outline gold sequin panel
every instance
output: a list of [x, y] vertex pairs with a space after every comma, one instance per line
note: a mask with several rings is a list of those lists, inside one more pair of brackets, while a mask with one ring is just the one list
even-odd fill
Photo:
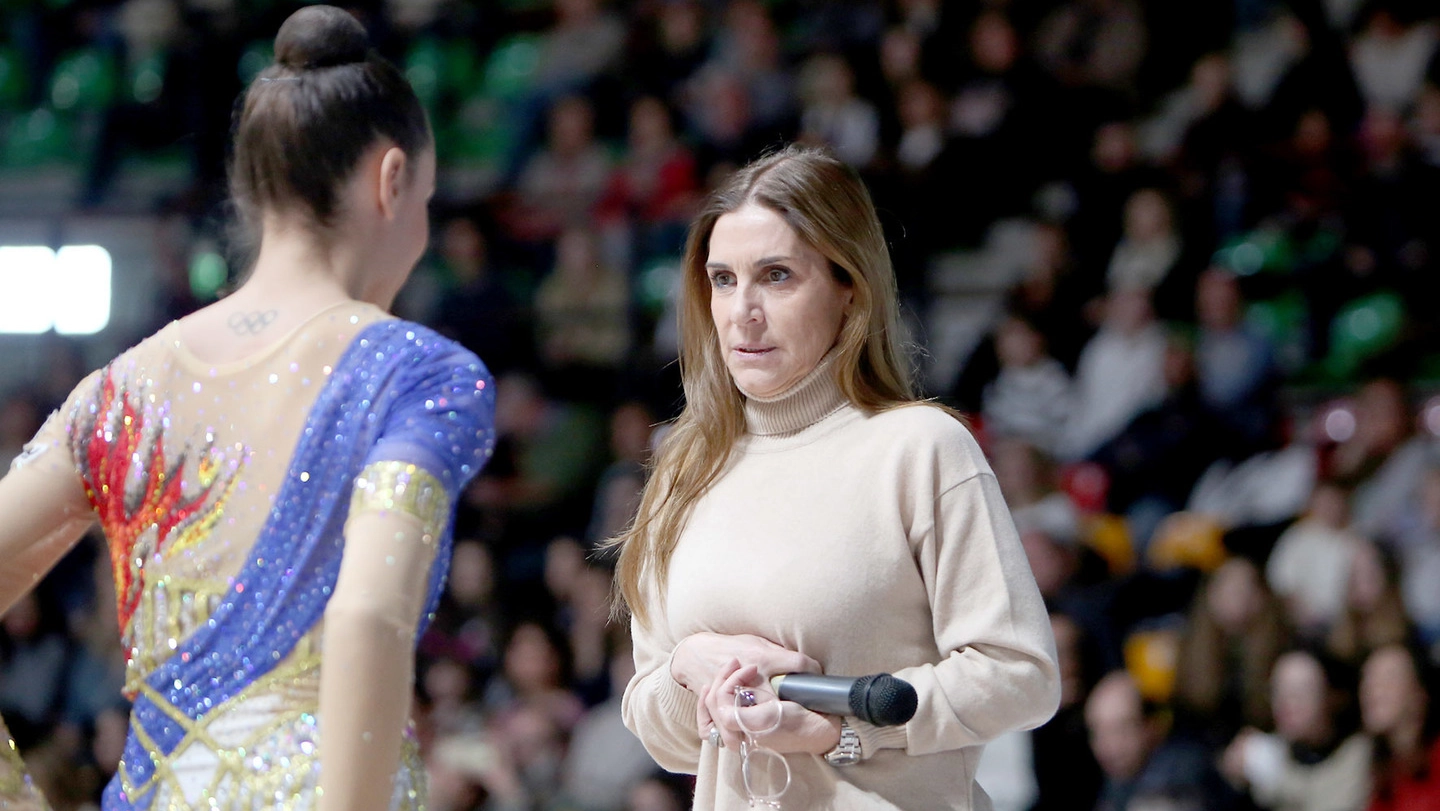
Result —
[[395, 461], [383, 461], [369, 464], [356, 479], [350, 509], [352, 515], [365, 511], [396, 511], [413, 516], [421, 521], [427, 542], [440, 534], [449, 518], [449, 500], [447, 492], [437, 478], [422, 468], [410, 463]]
[[126, 694], [133, 698], [146, 678], [211, 617], [228, 591], [225, 582], [167, 576], [154, 579], [140, 595], [132, 620], [123, 633], [122, 641], [127, 652]]

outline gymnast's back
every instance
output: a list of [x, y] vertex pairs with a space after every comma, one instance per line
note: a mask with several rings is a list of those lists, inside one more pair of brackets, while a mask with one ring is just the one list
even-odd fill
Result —
[[[17, 601], [97, 520], [109, 546], [132, 713], [121, 766], [104, 793], [103, 809], [423, 809], [426, 789], [408, 718], [414, 644], [445, 582], [454, 501], [492, 453], [494, 392], [490, 375], [477, 357], [427, 328], [389, 316], [387, 309], [425, 247], [435, 168], [433, 139], [415, 95], [394, 67], [372, 52], [360, 23], [339, 8], [312, 5], [291, 16], [276, 37], [276, 61], [248, 88], [238, 117], [231, 183], [238, 209], [261, 239], [247, 282], [212, 306], [168, 325], [82, 381], [0, 482], [0, 611]], [[10, 807], [44, 807], [12, 748], [0, 749], [0, 801]]]

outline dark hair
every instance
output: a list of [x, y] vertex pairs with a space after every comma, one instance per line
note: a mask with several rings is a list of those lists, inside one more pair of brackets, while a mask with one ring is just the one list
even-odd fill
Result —
[[1388, 801], [1393, 799], [1399, 772], [1407, 772], [1415, 779], [1427, 779], [1430, 770], [1429, 751], [1440, 738], [1440, 677], [1425, 651], [1413, 639], [1380, 648], [1397, 647], [1407, 655], [1418, 683], [1428, 698], [1419, 744], [1419, 751], [1406, 758], [1393, 750], [1388, 735], [1377, 735], [1373, 741], [1371, 772], [1373, 784], [1372, 797]]
[[245, 93], [234, 128], [234, 148], [230, 176], [231, 193], [243, 219], [251, 226], [258, 224], [258, 214], [265, 209], [300, 210], [322, 227], [330, 225], [336, 212], [338, 187], [351, 176], [365, 151], [380, 139], [388, 139], [412, 157], [433, 143], [426, 115], [415, 93], [398, 69], [370, 48], [365, 28], [350, 13], [332, 6], [307, 6], [289, 16], [275, 38], [275, 63], [260, 73]]

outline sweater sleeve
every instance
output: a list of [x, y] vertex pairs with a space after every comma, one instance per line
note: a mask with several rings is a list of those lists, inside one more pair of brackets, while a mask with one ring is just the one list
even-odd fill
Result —
[[894, 674], [915, 686], [920, 704], [914, 717], [904, 727], [903, 744], [895, 732], [864, 727], [859, 730], [863, 743], [876, 748], [904, 748], [914, 756], [982, 744], [1009, 730], [1037, 728], [1051, 717], [1059, 705], [1060, 681], [1048, 616], [996, 480], [988, 470], [982, 470], [941, 492], [933, 501], [931, 526], [916, 526], [915, 555], [931, 604], [934, 638], [943, 658], [938, 663], [905, 668]]
[[622, 701], [623, 722], [640, 740], [659, 765], [672, 772], [695, 774], [698, 770], [702, 745], [696, 727], [698, 697], [672, 678], [670, 664], [674, 644], [662, 634], [657, 618], [649, 629], [632, 620], [632, 635], [636, 673], [625, 689]]

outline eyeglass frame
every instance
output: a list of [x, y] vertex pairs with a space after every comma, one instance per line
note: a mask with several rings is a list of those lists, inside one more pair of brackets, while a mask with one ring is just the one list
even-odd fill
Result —
[[[759, 703], [754, 688], [742, 688], [734, 692], [737, 725], [746, 734], [740, 745], [742, 780], [750, 807], [763, 806], [776, 809], [781, 808], [780, 799], [787, 792], [792, 780], [792, 773], [788, 762], [784, 756], [758, 742], [754, 736], [777, 729], [781, 721], [778, 715], [774, 726], [758, 732], [749, 728], [742, 719], [741, 709], [757, 706]], [[757, 796], [751, 785], [751, 754], [765, 755], [777, 761], [784, 769], [784, 780], [779, 790], [768, 796]]]

